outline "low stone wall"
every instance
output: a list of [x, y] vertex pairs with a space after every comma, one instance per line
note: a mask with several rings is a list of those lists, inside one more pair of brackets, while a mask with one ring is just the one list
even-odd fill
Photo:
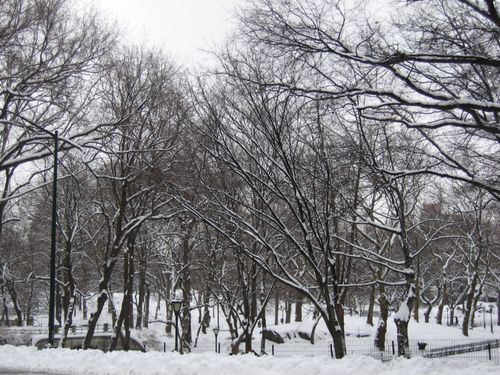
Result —
[[[91, 347], [93, 349], [98, 349], [107, 352], [111, 341], [111, 335], [107, 334], [95, 334], [92, 340]], [[83, 346], [83, 342], [85, 337], [82, 335], [78, 335], [74, 336], [68, 336], [66, 343], [66, 348], [77, 349], [81, 349]], [[139, 342], [135, 339], [131, 337], [130, 340], [129, 350], [140, 351], [145, 352], [145, 348], [143, 344]], [[32, 344], [39, 349], [43, 349], [47, 347], [48, 343], [48, 338], [41, 338]], [[124, 350], [121, 344], [121, 340], [118, 340], [117, 346], [117, 350]], [[59, 342], [59, 337], [55, 337], [54, 339], [56, 347]]]

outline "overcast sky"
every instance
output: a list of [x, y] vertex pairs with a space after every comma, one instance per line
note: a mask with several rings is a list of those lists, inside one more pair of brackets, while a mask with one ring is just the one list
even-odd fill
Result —
[[141, 43], [146, 42], [162, 49], [177, 58], [179, 62], [193, 66], [202, 62], [207, 56], [200, 51], [221, 43], [234, 25], [232, 18], [235, 6], [244, 3], [244, 0], [88, 0], [112, 19], [116, 19], [122, 29], [127, 31], [132, 39]]

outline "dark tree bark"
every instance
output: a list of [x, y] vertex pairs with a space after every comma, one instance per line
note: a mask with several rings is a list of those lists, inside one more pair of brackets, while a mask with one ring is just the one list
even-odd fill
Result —
[[142, 329], [145, 318], [144, 309], [144, 304], [146, 296], [146, 283], [147, 261], [144, 246], [140, 248], [139, 254], [138, 291], [137, 316], [135, 325], [137, 329]]
[[149, 320], [150, 302], [150, 295], [151, 295], [149, 286], [147, 284], [146, 286], [146, 292], [145, 305], [145, 309], [143, 325], [146, 328], [148, 328], [149, 324]]
[[373, 317], [375, 301], [375, 286], [372, 286], [371, 288], [369, 300], [369, 304], [367, 314], [367, 324], [373, 326]]
[[448, 297], [447, 284], [446, 279], [443, 284], [442, 291], [442, 296], [439, 303], [438, 308], [436, 319], [436, 323], [442, 325], [443, 314], [444, 308], [448, 303]]
[[303, 298], [301, 294], [299, 293], [296, 294], [295, 311], [295, 322], [302, 322], [302, 316], [303, 302]]
[[64, 348], [65, 346], [69, 330], [73, 323], [73, 314], [75, 309], [76, 299], [76, 283], [73, 275], [72, 252], [72, 244], [69, 240], [66, 244], [63, 261], [64, 283], [63, 305], [64, 317], [64, 329], [62, 339], [59, 345]]
[[11, 300], [13, 304], [17, 319], [16, 320], [16, 325], [20, 327], [23, 325], [23, 321], [22, 310], [14, 281], [11, 277], [9, 280], [8, 278], [6, 285], [7, 291], [8, 291], [11, 298]]
[[378, 300], [379, 304], [380, 314], [374, 343], [376, 348], [377, 348], [381, 351], [385, 351], [385, 343], [387, 328], [387, 323], [389, 311], [389, 302], [386, 297], [383, 291], [380, 295]]

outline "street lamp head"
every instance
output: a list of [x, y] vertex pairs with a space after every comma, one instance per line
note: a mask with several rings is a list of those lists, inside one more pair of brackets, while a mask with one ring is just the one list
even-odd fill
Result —
[[173, 307], [174, 312], [177, 313], [179, 312], [182, 304], [182, 300], [176, 299], [172, 300], [171, 299], [171, 303]]
[[213, 330], [214, 334], [217, 336], [220, 330], [219, 327], [214, 327]]

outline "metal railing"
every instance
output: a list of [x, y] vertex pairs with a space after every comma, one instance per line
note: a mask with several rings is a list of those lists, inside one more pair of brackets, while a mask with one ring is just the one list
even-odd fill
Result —
[[[463, 359], [481, 361], [491, 361], [500, 365], [500, 340], [468, 339], [428, 339], [423, 340], [409, 340], [409, 356], [444, 361]], [[327, 356], [334, 357], [333, 343], [328, 340], [319, 340], [314, 345], [307, 342], [286, 342], [282, 345], [267, 341], [264, 354], [280, 357], [300, 356], [304, 357]], [[386, 362], [396, 357], [398, 353], [397, 342], [392, 340], [387, 340], [383, 351], [374, 346], [373, 338], [356, 338], [346, 337], [346, 355], [358, 355], [369, 356]], [[214, 342], [206, 341], [192, 348], [192, 352], [215, 352]], [[221, 354], [229, 354], [228, 344], [224, 344], [220, 350]], [[260, 352], [260, 345], [255, 342], [254, 348], [255, 352]]]

